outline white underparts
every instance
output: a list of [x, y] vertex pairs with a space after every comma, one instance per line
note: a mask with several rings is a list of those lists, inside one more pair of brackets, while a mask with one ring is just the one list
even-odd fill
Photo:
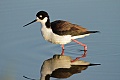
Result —
[[72, 39], [83, 38], [86, 36], [89, 36], [91, 34], [85, 34], [83, 35], [73, 36]]
[[42, 34], [44, 38], [44, 39], [52, 43], [57, 44], [66, 44], [70, 42], [71, 42], [71, 35], [61, 36], [58, 35], [53, 33], [51, 28], [48, 28], [42, 27], [41, 32], [42, 30]]

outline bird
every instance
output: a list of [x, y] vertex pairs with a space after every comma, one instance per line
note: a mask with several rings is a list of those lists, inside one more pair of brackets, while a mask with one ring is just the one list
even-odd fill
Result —
[[45, 11], [39, 11], [36, 15], [36, 19], [25, 25], [23, 27], [27, 26], [35, 22], [40, 22], [42, 27], [41, 28], [41, 32], [44, 39], [54, 44], [60, 44], [62, 48], [61, 56], [62, 55], [64, 55], [64, 49], [65, 51], [64, 45], [69, 43], [72, 42], [72, 41], [77, 43], [78, 44], [79, 44], [84, 47], [84, 54], [82, 56], [76, 57], [76, 58], [73, 62], [81, 58], [82, 58], [86, 57], [87, 51], [87, 45], [82, 43], [83, 42], [79, 42], [79, 41], [75, 39], [86, 37], [84, 36], [88, 36], [92, 33], [96, 33], [100, 31], [90, 31], [83, 27], [79, 25], [71, 23], [71, 22], [63, 20], [56, 20], [52, 22], [50, 22], [50, 18], [48, 13]]

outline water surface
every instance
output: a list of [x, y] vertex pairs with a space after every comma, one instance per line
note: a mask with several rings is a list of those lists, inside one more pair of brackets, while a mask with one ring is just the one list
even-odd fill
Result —
[[[28, 0], [18, 0], [20, 1], [12, 0], [2, 0], [0, 3], [0, 78], [3, 80], [27, 80], [22, 77], [24, 75], [34, 78], [39, 78], [40, 66], [41, 66], [43, 61], [51, 57], [55, 54], [60, 54], [61, 50], [61, 48], [59, 45], [55, 45], [48, 42], [43, 39], [41, 35], [40, 30], [41, 25], [38, 23], [36, 23], [24, 28], [22, 26], [27, 23], [35, 19], [35, 15], [39, 10], [43, 10], [47, 11], [50, 15], [51, 22], [57, 19], [62, 19], [81, 25], [90, 30], [100, 30], [101, 33], [91, 35], [82, 39], [77, 39], [80, 41], [88, 45], [88, 54], [86, 58], [82, 59], [83, 60], [88, 61], [94, 63], [100, 63], [103, 65], [95, 67], [90, 67], [85, 71], [84, 71], [80, 74], [73, 75], [73, 76], [67, 79], [62, 79], [65, 80], [79, 80], [77, 79], [84, 80], [120, 80], [120, 62], [119, 64], [120, 58], [120, 45], [119, 40], [120, 42], [120, 35], [119, 37], [120, 31], [120, 9], [119, 11], [120, 5], [120, 1], [118, 0], [72, 0], [66, 1], [62, 0], [58, 1], [54, 0], [50, 2], [51, 1], [36, 0], [32, 1]], [[66, 50], [66, 52], [65, 50], [66, 55], [72, 56], [74, 58], [79, 55], [83, 53], [78, 50], [84, 48], [78, 45], [73, 42], [74, 43], [68, 44], [65, 46]], [[55, 80], [52, 77], [51, 80]]]

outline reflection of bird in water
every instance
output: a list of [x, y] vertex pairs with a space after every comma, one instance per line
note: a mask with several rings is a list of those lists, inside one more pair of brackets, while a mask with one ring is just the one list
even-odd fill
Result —
[[[74, 39], [81, 38], [82, 38], [86, 36], [90, 35], [90, 33], [95, 33], [100, 31], [89, 31], [85, 28], [84, 28], [81, 26], [75, 24], [69, 23], [71, 22], [61, 20], [57, 20], [53, 22], [50, 23], [50, 19], [48, 13], [44, 11], [39, 11], [36, 15], [37, 18], [33, 21], [23, 26], [24, 27], [34, 22], [40, 22], [42, 25], [42, 29], [41, 27], [42, 34], [45, 40], [46, 40], [52, 43], [57, 44], [61, 44], [62, 48], [62, 52], [61, 55], [64, 55], [64, 44], [71, 43], [69, 42], [73, 41], [79, 44], [84, 47], [84, 51], [87, 51], [87, 45], [80, 42]], [[84, 53], [81, 57], [86, 57], [86, 53]], [[77, 61], [80, 57], [77, 57], [76, 59]]]
[[[86, 70], [87, 69], [89, 65], [71, 65], [71, 67], [69, 68], [60, 68], [54, 70], [54, 72], [53, 70], [51, 74], [46, 74], [46, 75], [44, 78], [42, 77], [43, 78], [39, 80], [43, 80], [50, 80], [50, 77], [59, 78], [68, 78], [74, 74], [81, 73], [82, 70]], [[38, 80], [40, 79], [32, 79], [25, 76], [22, 77], [32, 80]], [[48, 67], [50, 67], [49, 65]], [[46, 71], [47, 71], [47, 70], [46, 69]]]
[[53, 58], [51, 58], [47, 60], [45, 60], [41, 68], [41, 76], [40, 80], [50, 80], [50, 77], [59, 78], [67, 78], [77, 73], [81, 73], [81, 71], [85, 70], [89, 67], [87, 66], [101, 65], [99, 64], [92, 64], [89, 62], [84, 61], [80, 60], [75, 61], [74, 63], [70, 61], [72, 60], [71, 57], [68, 56], [54, 55]]
[[41, 74], [40, 79], [32, 79], [25, 76], [22, 77], [32, 80], [50, 80], [50, 77], [59, 78], [67, 78], [75, 74], [80, 73], [84, 70], [85, 70], [89, 67], [87, 66], [101, 65], [99, 64], [92, 64], [89, 62], [84, 61], [80, 60], [75, 61], [74, 63], [70, 61], [72, 60], [71, 57], [68, 56], [54, 55], [53, 58], [48, 59], [44, 61], [40, 71]]

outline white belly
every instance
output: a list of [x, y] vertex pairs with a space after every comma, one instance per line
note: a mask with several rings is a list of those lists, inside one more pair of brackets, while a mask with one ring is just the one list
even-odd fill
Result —
[[50, 35], [52, 36], [51, 42], [57, 44], [66, 44], [70, 42], [71, 42], [71, 36], [69, 35], [65, 36], [61, 36], [54, 34]]
[[58, 35], [53, 33], [51, 29], [42, 28], [41, 30], [42, 32], [42, 36], [43, 34], [44, 39], [52, 43], [57, 44], [66, 44], [70, 42], [71, 42], [71, 35], [61, 36]]

